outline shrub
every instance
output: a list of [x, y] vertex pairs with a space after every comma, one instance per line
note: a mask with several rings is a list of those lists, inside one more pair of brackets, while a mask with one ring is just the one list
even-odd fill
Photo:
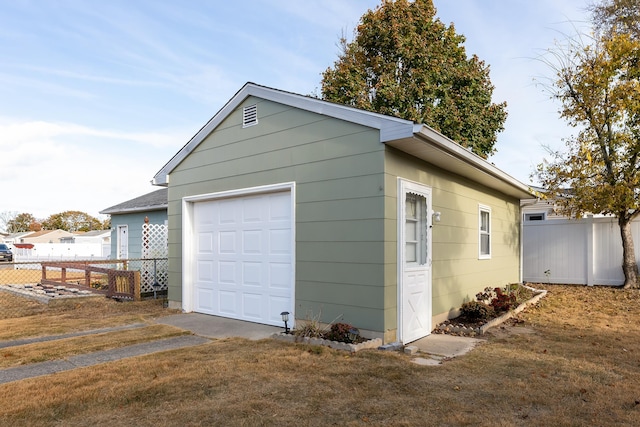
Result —
[[501, 288], [497, 287], [494, 289], [495, 297], [491, 301], [490, 305], [494, 308], [495, 312], [499, 313], [508, 311], [517, 304], [516, 297], [515, 293], [504, 293]]
[[490, 288], [491, 287], [486, 287], [483, 292], [476, 294], [476, 297], [477, 301], [488, 305], [494, 297], [495, 296], [494, 289]]
[[351, 325], [346, 323], [335, 323], [331, 325], [331, 326], [329, 331], [325, 333], [325, 339], [341, 342], [350, 343], [352, 342], [349, 336], [349, 331], [355, 328]]
[[293, 334], [300, 337], [319, 338], [323, 338], [327, 331], [326, 327], [324, 327], [320, 321], [320, 313], [316, 316], [312, 316], [311, 314], [307, 314], [307, 317], [304, 321], [298, 322], [298, 324], [293, 332]]
[[492, 306], [496, 313], [500, 313], [508, 311], [519, 304], [517, 296], [520, 293], [510, 285], [506, 289], [507, 293], [498, 287], [492, 288], [488, 287], [484, 289], [484, 291], [477, 294], [476, 298], [479, 302]]
[[470, 301], [463, 304], [461, 308], [462, 315], [470, 320], [477, 320], [482, 321], [487, 320], [491, 318], [495, 315], [495, 311], [493, 307], [482, 302], [476, 301]]
[[[337, 318], [328, 326], [324, 325], [320, 322], [321, 314], [314, 316], [308, 313], [305, 320], [297, 322], [296, 327], [292, 332], [297, 337], [319, 338], [346, 343], [358, 343], [365, 340], [359, 335], [358, 329], [349, 324], [340, 322], [334, 323]], [[350, 334], [351, 330], [355, 330], [357, 334], [354, 340], [351, 339]]]

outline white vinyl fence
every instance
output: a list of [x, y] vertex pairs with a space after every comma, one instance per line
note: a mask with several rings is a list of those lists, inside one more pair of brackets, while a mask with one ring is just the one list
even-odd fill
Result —
[[[590, 217], [578, 220], [561, 220], [527, 221], [523, 222], [523, 281], [531, 282], [565, 284], [608, 285], [618, 286], [624, 284], [624, 275], [622, 269], [622, 246], [619, 228], [616, 218], [597, 218]], [[636, 258], [640, 255], [640, 221], [633, 221], [632, 228]]]
[[79, 259], [83, 260], [98, 259], [108, 259], [110, 252], [110, 245], [105, 245], [101, 243], [35, 243], [32, 249], [18, 248], [12, 246], [15, 262], [73, 260]]

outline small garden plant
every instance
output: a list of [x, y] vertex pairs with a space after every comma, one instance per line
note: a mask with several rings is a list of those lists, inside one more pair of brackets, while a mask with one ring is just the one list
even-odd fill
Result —
[[461, 308], [461, 315], [468, 319], [478, 321], [485, 321], [495, 317], [495, 310], [491, 306], [479, 301], [470, 301], [463, 304]]
[[476, 298], [479, 302], [484, 303], [492, 307], [496, 314], [501, 314], [517, 306], [517, 298], [515, 293], [510, 292], [509, 286], [505, 291], [498, 287], [492, 289], [488, 287], [483, 291], [477, 294]]
[[346, 323], [335, 323], [331, 325], [329, 331], [325, 334], [324, 338], [329, 340], [334, 341], [349, 343], [356, 343], [361, 341], [361, 337], [359, 335], [359, 331], [351, 325]]
[[297, 336], [303, 337], [316, 338], [322, 338], [327, 331], [327, 329], [320, 321], [320, 314], [313, 316], [308, 313], [306, 320], [298, 322], [298, 324], [292, 333]]
[[318, 338], [347, 343], [359, 343], [364, 340], [359, 334], [359, 330], [350, 324], [340, 322], [332, 323], [328, 326], [323, 326], [319, 319], [320, 315], [316, 316], [308, 316], [306, 320], [300, 322], [300, 323], [293, 332], [294, 335], [301, 337]]
[[522, 302], [528, 299], [532, 296], [532, 291], [517, 284], [513, 285], [509, 285], [504, 288], [496, 287], [494, 288], [488, 287], [476, 295], [476, 300], [471, 301], [464, 303], [461, 307], [461, 317], [470, 321], [479, 322], [484, 322], [500, 315], [516, 307]]

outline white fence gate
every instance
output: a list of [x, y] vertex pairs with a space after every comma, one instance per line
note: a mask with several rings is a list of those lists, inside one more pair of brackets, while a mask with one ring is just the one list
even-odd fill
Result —
[[[608, 285], [618, 286], [624, 284], [624, 275], [622, 269], [622, 246], [619, 228], [616, 218], [597, 218], [590, 217], [578, 220], [561, 220], [527, 221], [523, 222], [523, 281], [531, 282], [565, 284]], [[631, 223], [637, 261], [640, 254], [640, 221]]]

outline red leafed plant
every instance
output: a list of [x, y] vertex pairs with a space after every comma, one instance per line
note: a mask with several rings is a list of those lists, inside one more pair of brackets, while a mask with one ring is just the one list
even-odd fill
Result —
[[500, 313], [508, 311], [517, 305], [517, 298], [514, 292], [505, 293], [501, 288], [498, 287], [494, 288], [485, 288], [484, 292], [478, 293], [475, 298], [480, 302], [487, 304], [494, 309], [496, 313]]
[[[324, 338], [329, 340], [341, 342], [350, 343], [357, 341], [359, 337], [357, 333], [355, 334], [353, 333], [357, 331], [352, 325], [345, 323], [339, 323], [341, 322], [332, 324], [329, 331], [324, 334]], [[353, 335], [356, 335], [356, 339], [354, 340], [350, 337]]]
[[515, 295], [511, 293], [504, 293], [501, 288], [497, 287], [494, 289], [495, 297], [491, 300], [490, 304], [494, 309], [495, 311], [499, 313], [508, 311], [512, 308], [517, 304]]

